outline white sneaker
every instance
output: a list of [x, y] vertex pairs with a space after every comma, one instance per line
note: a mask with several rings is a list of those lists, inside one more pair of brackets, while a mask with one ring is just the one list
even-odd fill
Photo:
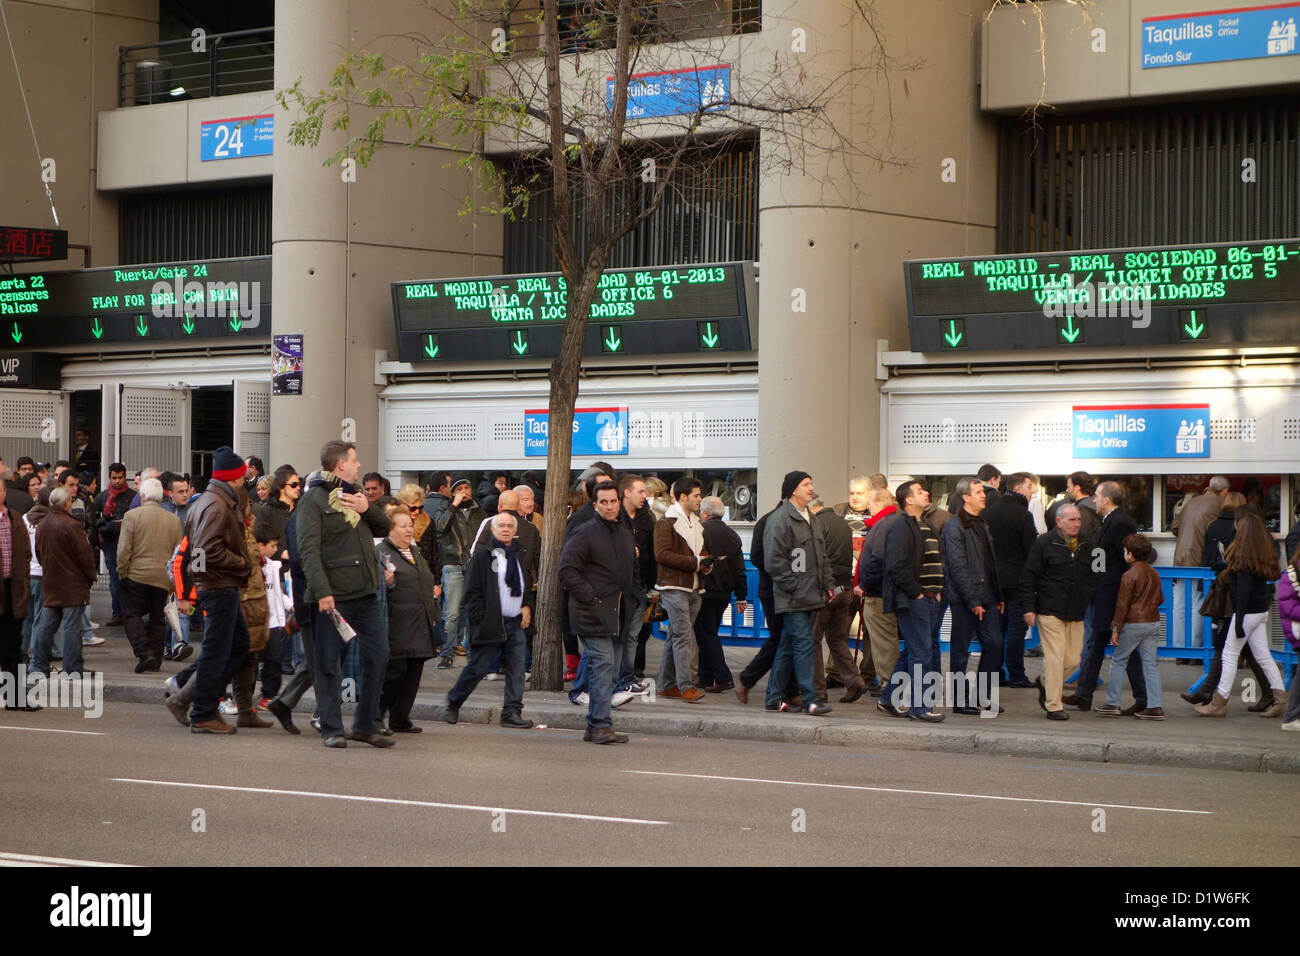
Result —
[[504, 680], [504, 676], [498, 672], [493, 672], [485, 675], [484, 680], [491, 681], [500, 681]]
[[1300, 718], [1298, 718], [1281, 725], [1281, 729], [1284, 731], [1295, 732], [1300, 732]]
[[571, 703], [575, 704], [575, 705], [584, 707], [589, 706], [590, 702], [589, 694], [586, 692], [582, 692], [575, 698], [571, 699]]
[[228, 716], [235, 716], [239, 713], [237, 704], [233, 698], [228, 698], [222, 701], [218, 708], [220, 714]]
[[611, 708], [618, 708], [640, 695], [625, 691], [621, 691], [613, 694], [611, 701]]
[[174, 675], [168, 677], [164, 682], [164, 699], [180, 692], [181, 688]]
[[83, 646], [99, 646], [106, 643], [105, 639], [93, 634], [88, 638], [83, 638], [82, 642]]

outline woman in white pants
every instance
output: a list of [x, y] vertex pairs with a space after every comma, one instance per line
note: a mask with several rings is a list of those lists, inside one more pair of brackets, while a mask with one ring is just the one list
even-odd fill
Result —
[[1268, 645], [1269, 583], [1277, 579], [1281, 572], [1274, 543], [1257, 508], [1247, 506], [1236, 509], [1235, 536], [1224, 557], [1230, 576], [1233, 616], [1224, 646], [1220, 681], [1210, 703], [1195, 706], [1199, 715], [1211, 717], [1225, 717], [1242, 647], [1248, 645], [1272, 687], [1274, 704], [1262, 713], [1261, 717], [1278, 717], [1285, 711], [1288, 699], [1281, 675]]

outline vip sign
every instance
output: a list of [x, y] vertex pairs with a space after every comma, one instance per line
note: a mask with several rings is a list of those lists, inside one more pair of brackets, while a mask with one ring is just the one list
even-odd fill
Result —
[[1072, 413], [1074, 457], [1102, 459], [1159, 459], [1208, 458], [1210, 454], [1209, 425], [1211, 407], [1207, 404], [1152, 404], [1148, 405], [1099, 405], [1073, 406]]

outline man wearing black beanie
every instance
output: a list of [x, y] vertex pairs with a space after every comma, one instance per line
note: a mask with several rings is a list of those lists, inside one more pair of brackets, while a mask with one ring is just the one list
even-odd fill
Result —
[[773, 581], [775, 611], [784, 615], [782, 635], [767, 687], [766, 710], [790, 710], [783, 700], [783, 691], [792, 668], [798, 682], [805, 713], [816, 716], [829, 715], [831, 707], [819, 699], [814, 680], [814, 647], [811, 614], [823, 608], [836, 592], [832, 571], [827, 559], [823, 525], [812, 521], [808, 506], [815, 494], [811, 475], [802, 471], [792, 471], [785, 476], [781, 492], [788, 497], [769, 520], [763, 536], [764, 563]]

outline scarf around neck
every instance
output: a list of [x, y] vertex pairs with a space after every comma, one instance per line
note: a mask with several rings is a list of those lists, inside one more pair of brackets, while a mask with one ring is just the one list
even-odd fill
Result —
[[504, 545], [493, 535], [492, 543], [493, 553], [500, 552], [506, 561], [505, 576], [505, 581], [512, 597], [520, 597], [522, 593], [522, 580], [519, 568], [517, 542], [513, 541], [509, 546]]
[[346, 505], [341, 499], [341, 494], [345, 492], [351, 494], [357, 493], [357, 488], [328, 471], [320, 471], [321, 482], [329, 488], [329, 504], [331, 509], [340, 513], [345, 517], [350, 527], [356, 527], [360, 520], [361, 516]]

